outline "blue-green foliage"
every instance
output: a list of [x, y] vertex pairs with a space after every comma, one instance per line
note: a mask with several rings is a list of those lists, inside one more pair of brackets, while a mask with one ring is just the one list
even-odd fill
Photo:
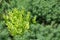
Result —
[[60, 24], [54, 24], [54, 22], [52, 22], [51, 25], [47, 25], [45, 26], [42, 24], [32, 24], [31, 27], [31, 31], [33, 31], [35, 35], [34, 37], [36, 37], [35, 40], [37, 37], [37, 40], [60, 40], [59, 36], [60, 38]]
[[9, 5], [9, 3], [4, 0], [1, 0], [0, 5], [0, 13], [7, 11], [5, 10], [8, 9]]
[[10, 36], [9, 38], [9, 33], [7, 29], [4, 25], [5, 23], [2, 21], [0, 21], [0, 40], [11, 40]]
[[[60, 8], [59, 4], [60, 6], [60, 1], [58, 0], [31, 0], [30, 8], [31, 6], [30, 10], [32, 13], [32, 15], [37, 15], [37, 21], [41, 23], [41, 22], [44, 23], [50, 23], [52, 21], [60, 22], [59, 19], [60, 21]], [[59, 2], [58, 3], [58, 1], [59, 1]]]
[[10, 10], [14, 8], [22, 9], [20, 8], [24, 7], [27, 11], [30, 5], [29, 2], [30, 4], [30, 0], [1, 0], [0, 3], [0, 13], [4, 13], [8, 10]]

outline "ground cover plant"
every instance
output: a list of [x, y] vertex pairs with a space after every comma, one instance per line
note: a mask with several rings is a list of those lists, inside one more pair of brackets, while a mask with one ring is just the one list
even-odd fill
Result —
[[0, 0], [0, 40], [60, 40], [60, 0]]

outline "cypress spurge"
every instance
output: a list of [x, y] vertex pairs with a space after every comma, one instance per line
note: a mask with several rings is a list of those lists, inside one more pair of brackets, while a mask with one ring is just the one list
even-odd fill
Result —
[[9, 31], [12, 36], [18, 35], [22, 35], [24, 32], [25, 31], [29, 29], [29, 25], [30, 17], [30, 12], [26, 12], [25, 9], [19, 10], [16, 8], [12, 9], [14, 10], [8, 12], [7, 15], [3, 15], [3, 16], [5, 20], [5, 22]]

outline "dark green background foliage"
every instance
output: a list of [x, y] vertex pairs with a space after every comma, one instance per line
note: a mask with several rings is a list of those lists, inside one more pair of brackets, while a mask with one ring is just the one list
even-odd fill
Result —
[[60, 6], [60, 1], [58, 0], [32, 0], [31, 3], [32, 1], [31, 6], [32, 6], [30, 10], [31, 10], [32, 14], [33, 15], [37, 15], [37, 21], [40, 23], [46, 23], [47, 24], [51, 22], [52, 21], [56, 21], [57, 23], [60, 22], [60, 8], [59, 4]]
[[[60, 0], [0, 0], [0, 40], [60, 40]], [[12, 36], [9, 32], [7, 27], [5, 23], [2, 15], [5, 14], [7, 14], [7, 12], [12, 10], [13, 9], [15, 8], [18, 8], [20, 11], [23, 7], [27, 12], [30, 11], [31, 13], [31, 19], [34, 19], [32, 18], [36, 15], [37, 16], [36, 21], [36, 23], [32, 23], [32, 21], [33, 20], [30, 20], [31, 24], [30, 22], [30, 26], [29, 30], [25, 31], [23, 35], [22, 36], [20, 35]]]

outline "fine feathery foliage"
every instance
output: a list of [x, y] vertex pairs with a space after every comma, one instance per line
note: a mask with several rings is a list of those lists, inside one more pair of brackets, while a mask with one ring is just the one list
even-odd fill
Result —
[[[0, 0], [0, 40], [60, 40], [60, 0]], [[23, 6], [23, 10], [22, 8]]]
[[22, 35], [24, 32], [25, 31], [29, 29], [29, 25], [30, 17], [30, 12], [26, 12], [24, 9], [20, 10], [19, 10], [16, 8], [14, 9], [13, 10], [8, 12], [7, 15], [3, 15], [4, 18], [8, 29], [11, 35], [13, 36], [18, 35]]
[[[53, 21], [52, 21], [51, 25], [45, 25], [36, 23], [38, 24], [33, 24], [29, 25], [31, 26], [30, 29], [32, 33], [33, 31], [33, 36], [31, 33], [30, 37], [33, 37], [30, 39], [35, 40], [33, 39], [40, 40], [60, 40], [60, 24], [58, 24]], [[34, 34], [35, 34], [35, 35], [34, 36]]]
[[[37, 15], [37, 22], [41, 23], [50, 24], [51, 24], [52, 21], [54, 21], [58, 23], [60, 22], [60, 8], [59, 4], [60, 6], [60, 1], [58, 0], [31, 0], [29, 4], [30, 4], [29, 8], [27, 9], [30, 10], [30, 11], [34, 17], [34, 15]], [[58, 1], [59, 1], [59, 2], [58, 3]], [[26, 6], [27, 6], [27, 5], [26, 4]]]

